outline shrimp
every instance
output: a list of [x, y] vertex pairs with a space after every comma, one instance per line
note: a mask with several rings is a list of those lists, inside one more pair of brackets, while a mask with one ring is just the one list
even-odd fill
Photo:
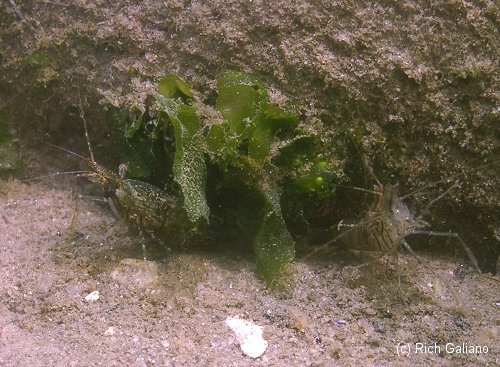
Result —
[[[477, 272], [481, 273], [478, 263], [473, 253], [462, 239], [458, 233], [427, 230], [423, 229], [430, 225], [419, 216], [417, 218], [409, 209], [401, 197], [398, 196], [399, 185], [383, 185], [379, 184], [374, 192], [377, 196], [375, 205], [365, 213], [364, 217], [359, 223], [347, 225], [341, 222], [338, 226], [339, 230], [346, 227], [350, 227], [339, 235], [348, 247], [355, 250], [388, 253], [396, 253], [402, 248], [414, 253], [410, 246], [406, 241], [406, 237], [415, 234], [455, 238], [460, 244], [467, 254], [472, 264]], [[453, 186], [438, 198], [439, 199], [444, 196]]]
[[169, 239], [174, 242], [182, 242], [187, 232], [189, 221], [180, 203], [174, 196], [155, 186], [145, 182], [125, 178], [105, 168], [95, 161], [84, 112], [80, 99], [79, 103], [80, 116], [83, 122], [90, 157], [86, 158], [70, 150], [46, 143], [51, 146], [64, 151], [82, 160], [85, 167], [82, 171], [59, 173], [55, 175], [70, 174], [75, 177], [85, 177], [100, 186], [109, 205], [114, 213], [120, 218], [139, 229], [144, 258], [146, 259], [146, 253], [143, 232], [162, 243], [161, 238]]
[[[409, 235], [422, 235], [444, 237], [454, 239], [462, 246], [475, 270], [481, 275], [481, 271], [476, 258], [471, 250], [463, 240], [458, 233], [428, 230], [429, 224], [422, 219], [424, 215], [434, 203], [446, 196], [456, 185], [454, 184], [437, 197], [431, 200], [423, 212], [418, 216], [412, 213], [404, 201], [408, 197], [422, 191], [423, 188], [404, 196], [399, 196], [399, 184], [382, 184], [375, 175], [367, 161], [363, 159], [365, 166], [376, 183], [374, 190], [353, 187], [349, 188], [369, 193], [375, 196], [374, 202], [364, 213], [360, 221], [349, 223], [340, 222], [337, 226], [337, 235], [309, 254], [305, 258], [335, 242], [340, 242], [349, 249], [354, 250], [397, 255], [400, 250], [404, 249], [414, 256], [424, 268], [435, 275], [449, 289], [460, 308], [462, 308], [463, 302], [461, 298], [451, 285], [439, 275], [425, 262], [416, 254], [406, 240]], [[442, 182], [442, 180], [426, 186], [432, 186]], [[400, 285], [400, 276], [398, 280]]]

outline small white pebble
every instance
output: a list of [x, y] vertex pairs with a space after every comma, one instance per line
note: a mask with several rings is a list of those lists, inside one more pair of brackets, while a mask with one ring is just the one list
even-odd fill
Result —
[[105, 331], [104, 335], [107, 336], [111, 336], [115, 334], [114, 328], [111, 326]]
[[170, 347], [170, 343], [166, 340], [162, 340], [164, 341], [161, 341], [162, 346], [167, 349]]
[[254, 324], [248, 321], [235, 317], [228, 317], [225, 321], [229, 328], [231, 328], [235, 334], [241, 349], [244, 354], [254, 359], [260, 357], [264, 353], [267, 348], [268, 344], [262, 337], [263, 327]]
[[85, 297], [85, 301], [89, 302], [93, 302], [98, 300], [100, 296], [99, 291], [94, 291], [90, 293]]

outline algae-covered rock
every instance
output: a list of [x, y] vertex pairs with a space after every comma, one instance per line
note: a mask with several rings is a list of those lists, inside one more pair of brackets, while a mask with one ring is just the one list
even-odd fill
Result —
[[[365, 2], [283, 1], [263, 5], [261, 1], [245, 2], [220, 2], [144, 1], [139, 4], [102, 1], [97, 5], [79, 0], [65, 4], [64, 11], [54, 11], [54, 5], [27, 0], [19, 6], [23, 19], [19, 17], [10, 2], [0, 2], [0, 24], [2, 44], [0, 70], [0, 101], [12, 111], [22, 147], [48, 133], [64, 141], [69, 133], [79, 139], [75, 109], [78, 104], [78, 87], [91, 104], [85, 106], [90, 121], [100, 129], [105, 106], [147, 109], [146, 96], [156, 92], [156, 81], [170, 73], [180, 76], [199, 94], [199, 100], [211, 103], [217, 98], [215, 79], [227, 70], [243, 70], [265, 83], [271, 100], [282, 107], [285, 99], [297, 99], [302, 116], [301, 127], [320, 136], [337, 161], [333, 162], [356, 187], [367, 184], [359, 165], [354, 164], [345, 132], [354, 134], [363, 154], [369, 157], [375, 173], [385, 183], [400, 183], [402, 192], [407, 193], [439, 180], [460, 174], [461, 190], [453, 190], [430, 211], [427, 217], [433, 228], [460, 231], [466, 241], [479, 255], [482, 269], [493, 270], [500, 251], [495, 235], [500, 225], [497, 214], [500, 196], [494, 167], [475, 169], [483, 164], [497, 159], [499, 89], [498, 7], [494, 1], [411, 1], [372, 3]], [[362, 211], [364, 203], [352, 203], [346, 198], [340, 200], [340, 207], [352, 207], [351, 211], [338, 209], [337, 219]], [[182, 86], [172, 79], [166, 84], [182, 97]], [[430, 200], [446, 190], [446, 184], [432, 189]], [[251, 81], [242, 93], [254, 94]], [[94, 142], [106, 141], [105, 133]], [[39, 117], [39, 123], [33, 124], [33, 116]], [[464, 224], [463, 217], [475, 218]]]

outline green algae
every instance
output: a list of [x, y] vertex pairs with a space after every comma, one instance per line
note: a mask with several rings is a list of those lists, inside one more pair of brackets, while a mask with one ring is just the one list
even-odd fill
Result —
[[[239, 239], [253, 244], [258, 270], [267, 283], [272, 283], [293, 259], [295, 254], [295, 242], [286, 222], [302, 215], [300, 207], [310, 205], [301, 201], [315, 201], [333, 196], [336, 177], [334, 165], [326, 158], [325, 143], [311, 133], [301, 129], [299, 113], [293, 104], [279, 106], [271, 102], [265, 86], [253, 76], [232, 70], [221, 75], [216, 82], [218, 95], [214, 106], [221, 118], [211, 120], [198, 111], [202, 102], [196, 101], [187, 84], [176, 75], [170, 74], [160, 79], [157, 94], [149, 98], [145, 112], [138, 116], [114, 110], [109, 123], [123, 131], [126, 144], [123, 160], [127, 168], [123, 174], [153, 183], [155, 173], [162, 172], [159, 185], [180, 197], [193, 228], [201, 228], [210, 223], [212, 233], [225, 233], [219, 220], [212, 221], [212, 212], [241, 228]], [[282, 206], [284, 201], [298, 201], [298, 211], [283, 213]], [[247, 198], [247, 205], [241, 205], [241, 198]]]

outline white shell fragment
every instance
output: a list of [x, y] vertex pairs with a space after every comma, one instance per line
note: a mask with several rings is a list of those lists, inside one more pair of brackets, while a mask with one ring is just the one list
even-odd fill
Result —
[[100, 296], [99, 291], [94, 291], [90, 293], [85, 297], [85, 301], [89, 302], [93, 302], [98, 300]]
[[244, 354], [254, 359], [260, 357], [264, 353], [267, 348], [268, 344], [262, 337], [263, 327], [254, 324], [248, 321], [235, 317], [228, 317], [225, 321], [229, 328], [231, 328], [235, 334], [241, 349]]
[[113, 326], [111, 326], [105, 331], [104, 335], [107, 336], [111, 336], [115, 334], [115, 331]]

